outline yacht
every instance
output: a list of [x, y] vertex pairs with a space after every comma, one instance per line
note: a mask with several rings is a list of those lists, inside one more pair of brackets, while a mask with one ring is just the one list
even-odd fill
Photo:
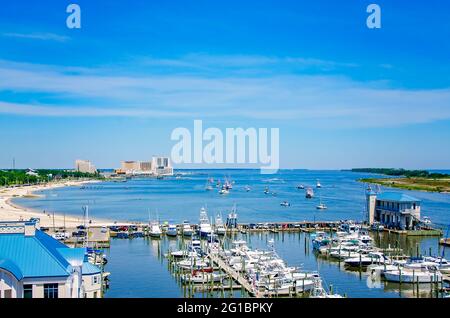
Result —
[[220, 214], [219, 213], [216, 217], [215, 222], [215, 231], [217, 235], [225, 235], [226, 231], [226, 227], [225, 229], [224, 224], [222, 218]]
[[210, 222], [208, 218], [206, 209], [203, 206], [200, 211], [199, 228], [199, 233], [200, 237], [207, 238], [212, 232], [211, 226]]
[[193, 232], [192, 228], [189, 222], [190, 221], [183, 221], [182, 234], [185, 236], [192, 236]]
[[440, 282], [442, 278], [440, 271], [429, 268], [414, 269], [398, 268], [400, 269], [389, 271], [384, 272], [384, 278], [388, 281], [394, 282], [411, 283], [425, 283]]
[[167, 236], [176, 237], [178, 233], [177, 228], [178, 227], [174, 224], [169, 224], [167, 229], [166, 234]]
[[149, 234], [151, 237], [155, 237], [160, 238], [162, 233], [160, 226], [158, 221], [153, 221], [152, 223], [151, 221], [150, 227]]
[[227, 194], [229, 193], [229, 189], [227, 187], [223, 186], [219, 191], [219, 194]]
[[346, 265], [351, 267], [368, 266], [372, 264], [383, 264], [388, 261], [388, 260], [383, 253], [373, 252], [370, 253], [366, 255], [359, 254], [361, 255], [358, 256], [344, 259], [345, 266]]

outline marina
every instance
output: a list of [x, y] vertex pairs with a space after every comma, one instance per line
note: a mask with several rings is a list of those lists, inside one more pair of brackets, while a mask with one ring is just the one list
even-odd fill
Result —
[[[25, 204], [50, 210], [67, 210], [68, 215], [72, 206], [62, 205], [66, 196], [84, 203], [80, 226], [44, 226], [41, 230], [72, 247], [87, 246], [95, 251], [90, 258], [94, 265], [101, 265], [109, 283], [103, 292], [104, 297], [228, 297], [254, 297], [258, 298], [289, 297], [336, 298], [343, 297], [444, 297], [448, 288], [448, 274], [442, 263], [445, 256], [445, 247], [440, 241], [446, 230], [443, 226], [435, 226], [446, 222], [442, 215], [437, 216], [433, 199], [423, 194], [422, 208], [429, 220], [419, 227], [409, 230], [399, 229], [377, 223], [367, 224], [367, 190], [365, 185], [358, 184], [352, 174], [347, 172], [329, 172], [283, 171], [269, 180], [252, 171], [216, 172], [227, 176], [222, 181], [208, 170], [208, 175], [200, 171], [190, 171], [172, 178], [157, 179], [133, 178], [120, 182], [106, 181], [91, 187], [66, 187], [42, 191], [36, 197], [14, 199], [15, 204]], [[122, 213], [120, 219], [111, 220], [119, 203], [126, 203], [127, 214]], [[109, 224], [97, 225], [91, 219], [98, 217], [110, 219]], [[417, 268], [409, 268], [413, 260], [424, 263]], [[316, 195], [306, 198], [305, 193], [313, 187]], [[133, 273], [129, 273], [127, 262], [133, 260]], [[298, 188], [298, 179], [308, 186], [303, 189]], [[179, 202], [183, 202], [183, 212], [177, 212]], [[229, 194], [224, 197], [218, 192], [224, 188]], [[326, 200], [328, 209], [317, 209]], [[216, 190], [205, 189], [205, 178], [208, 187], [214, 185]], [[128, 284], [135, 286], [132, 290], [125, 289]], [[134, 212], [142, 208], [140, 216]], [[161, 194], [154, 202], [156, 192]], [[102, 199], [107, 194], [108, 203]], [[196, 204], [190, 200], [194, 195]], [[447, 203], [440, 207], [446, 210]]]

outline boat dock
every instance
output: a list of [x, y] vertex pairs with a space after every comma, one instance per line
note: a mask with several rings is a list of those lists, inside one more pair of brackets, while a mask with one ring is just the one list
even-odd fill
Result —
[[253, 288], [250, 284], [242, 275], [227, 264], [221, 259], [216, 255], [209, 253], [208, 256], [213, 263], [217, 265], [220, 269], [228, 275], [235, 281], [240, 285], [240, 287], [245, 289], [249, 294], [257, 297], [261, 297], [260, 293], [256, 293], [256, 296]]

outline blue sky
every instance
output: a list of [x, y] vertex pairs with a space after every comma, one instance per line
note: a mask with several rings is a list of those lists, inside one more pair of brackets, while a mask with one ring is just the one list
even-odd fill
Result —
[[[173, 144], [169, 135], [175, 127], [193, 127], [193, 119], [202, 119], [205, 127], [280, 127], [280, 166], [287, 168], [329, 169], [359, 166], [450, 169], [450, 3], [439, 1], [227, 1], [180, 0], [176, 1], [46, 1], [32, 2], [19, 0], [2, 3], [0, 16], [0, 167], [9, 168], [14, 156], [18, 167], [72, 167], [76, 158], [90, 159], [99, 167], [117, 167], [120, 160], [144, 160], [155, 154], [168, 154]], [[373, 2], [379, 4], [382, 11], [382, 29], [370, 30], [366, 27], [366, 6]], [[66, 27], [66, 5], [78, 3], [82, 11], [82, 28], [74, 31]]]

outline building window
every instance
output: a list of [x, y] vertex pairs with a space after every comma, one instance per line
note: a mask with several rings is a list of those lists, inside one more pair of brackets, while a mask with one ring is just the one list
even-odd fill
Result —
[[27, 284], [23, 286], [23, 297], [26, 298], [33, 298], [33, 285], [29, 284]]
[[94, 292], [93, 294], [93, 298], [97, 298], [97, 292]]
[[93, 280], [93, 284], [98, 284], [99, 282], [99, 276], [98, 275], [94, 275], [92, 278]]
[[58, 285], [57, 283], [55, 284], [44, 284], [44, 298], [58, 298]]

